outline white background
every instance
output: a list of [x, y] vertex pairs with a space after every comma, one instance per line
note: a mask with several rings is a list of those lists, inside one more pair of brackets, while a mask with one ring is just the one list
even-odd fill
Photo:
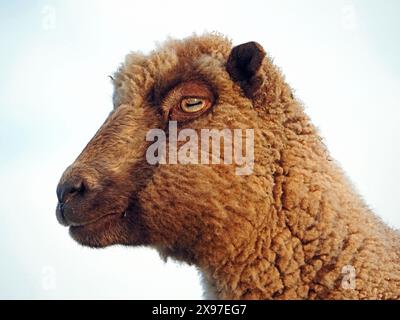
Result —
[[0, 277], [0, 298], [128, 298], [135, 299], [158, 298], [182, 299], [201, 298], [200, 281], [195, 269], [169, 261], [165, 264], [151, 249], [114, 247], [103, 250], [95, 250], [81, 247], [69, 238], [67, 230], [57, 224], [54, 213], [56, 204], [55, 190], [58, 180], [66, 166], [71, 163], [102, 123], [111, 109], [112, 88], [108, 76], [114, 72], [126, 53], [132, 50], [150, 51], [156, 41], [163, 41], [168, 36], [183, 38], [194, 32], [219, 31], [229, 36], [235, 44], [255, 40], [261, 43], [285, 73], [288, 81], [306, 106], [306, 110], [320, 130], [334, 158], [339, 161], [371, 208], [392, 226], [400, 227], [399, 203], [400, 157], [398, 124], [400, 120], [400, 68], [399, 59], [400, 1], [320, 1], [208, 1], [0, 1]]

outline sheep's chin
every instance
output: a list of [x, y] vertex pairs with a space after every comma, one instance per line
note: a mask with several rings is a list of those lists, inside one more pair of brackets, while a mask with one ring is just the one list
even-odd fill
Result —
[[121, 243], [123, 237], [122, 233], [124, 229], [123, 226], [125, 222], [124, 214], [109, 214], [93, 222], [87, 224], [76, 226], [69, 226], [69, 232], [70, 236], [76, 241], [82, 245], [96, 248], [100, 248], [112, 245]]

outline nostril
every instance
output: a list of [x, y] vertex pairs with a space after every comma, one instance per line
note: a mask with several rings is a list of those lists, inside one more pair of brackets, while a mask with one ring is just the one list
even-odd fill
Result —
[[58, 200], [60, 203], [64, 203], [68, 197], [74, 196], [76, 194], [84, 194], [86, 187], [84, 182], [82, 178], [75, 178], [59, 184], [57, 187], [57, 194]]
[[84, 185], [83, 181], [81, 180], [80, 180], [75, 183], [75, 184], [71, 186], [70, 190], [67, 192], [71, 194], [76, 193], [83, 193], [85, 188]]

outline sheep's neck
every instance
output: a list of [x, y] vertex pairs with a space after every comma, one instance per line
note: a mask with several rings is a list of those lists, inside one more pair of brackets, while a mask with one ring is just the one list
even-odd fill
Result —
[[[274, 176], [275, 181], [270, 191], [273, 195], [273, 200], [266, 209], [264, 223], [250, 232], [247, 240], [232, 244], [235, 234], [224, 243], [212, 245], [202, 257], [206, 257], [200, 264], [204, 277], [208, 297], [226, 299], [295, 299], [356, 298], [371, 297], [371, 292], [367, 292], [365, 287], [370, 285], [359, 281], [360, 273], [371, 278], [369, 282], [376, 281], [377, 290], [373, 293], [376, 298], [391, 298], [395, 296], [385, 292], [385, 286], [397, 288], [400, 297], [400, 244], [394, 232], [382, 224], [364, 205], [336, 168], [332, 165], [331, 169], [334, 173], [320, 177], [321, 187], [300, 179], [298, 175], [285, 174], [285, 169]], [[242, 234], [246, 231], [246, 221], [236, 224], [242, 227], [235, 232]], [[364, 266], [364, 261], [372, 261], [367, 270]], [[321, 186], [328, 181], [329, 191]], [[394, 275], [395, 280], [388, 279], [387, 274]], [[397, 266], [393, 267], [393, 261], [397, 261]]]
[[[312, 227], [301, 239], [290, 226], [275, 230], [270, 236], [265, 236], [250, 242], [238, 251], [236, 255], [226, 258], [207, 262], [207, 267], [202, 268], [206, 287], [206, 297], [222, 299], [338, 299], [344, 298], [349, 299], [370, 297], [370, 293], [365, 292], [363, 285], [358, 284], [360, 273], [380, 283], [380, 289], [386, 287], [381, 283], [388, 280], [384, 272], [388, 272], [397, 279], [397, 298], [400, 297], [400, 260], [394, 249], [368, 238], [359, 230], [354, 233], [344, 226], [337, 225], [337, 235], [320, 233], [313, 235]], [[391, 295], [377, 289], [375, 298], [396, 298]], [[364, 260], [372, 262], [371, 269], [363, 270]], [[397, 259], [397, 267], [389, 267], [385, 264], [393, 264], [393, 259]], [[216, 256], [225, 257], [223, 252], [216, 252]], [[380, 274], [379, 269], [388, 269]], [[382, 232], [380, 236], [384, 237]]]

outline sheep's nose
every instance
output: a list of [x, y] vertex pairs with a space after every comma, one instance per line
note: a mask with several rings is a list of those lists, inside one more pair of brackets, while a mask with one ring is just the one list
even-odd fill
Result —
[[60, 182], [57, 187], [57, 191], [56, 191], [59, 203], [65, 203], [65, 201], [69, 198], [74, 196], [78, 194], [83, 195], [86, 190], [86, 186], [84, 180], [80, 177], [75, 176], [66, 181], [62, 182], [63, 183]]

